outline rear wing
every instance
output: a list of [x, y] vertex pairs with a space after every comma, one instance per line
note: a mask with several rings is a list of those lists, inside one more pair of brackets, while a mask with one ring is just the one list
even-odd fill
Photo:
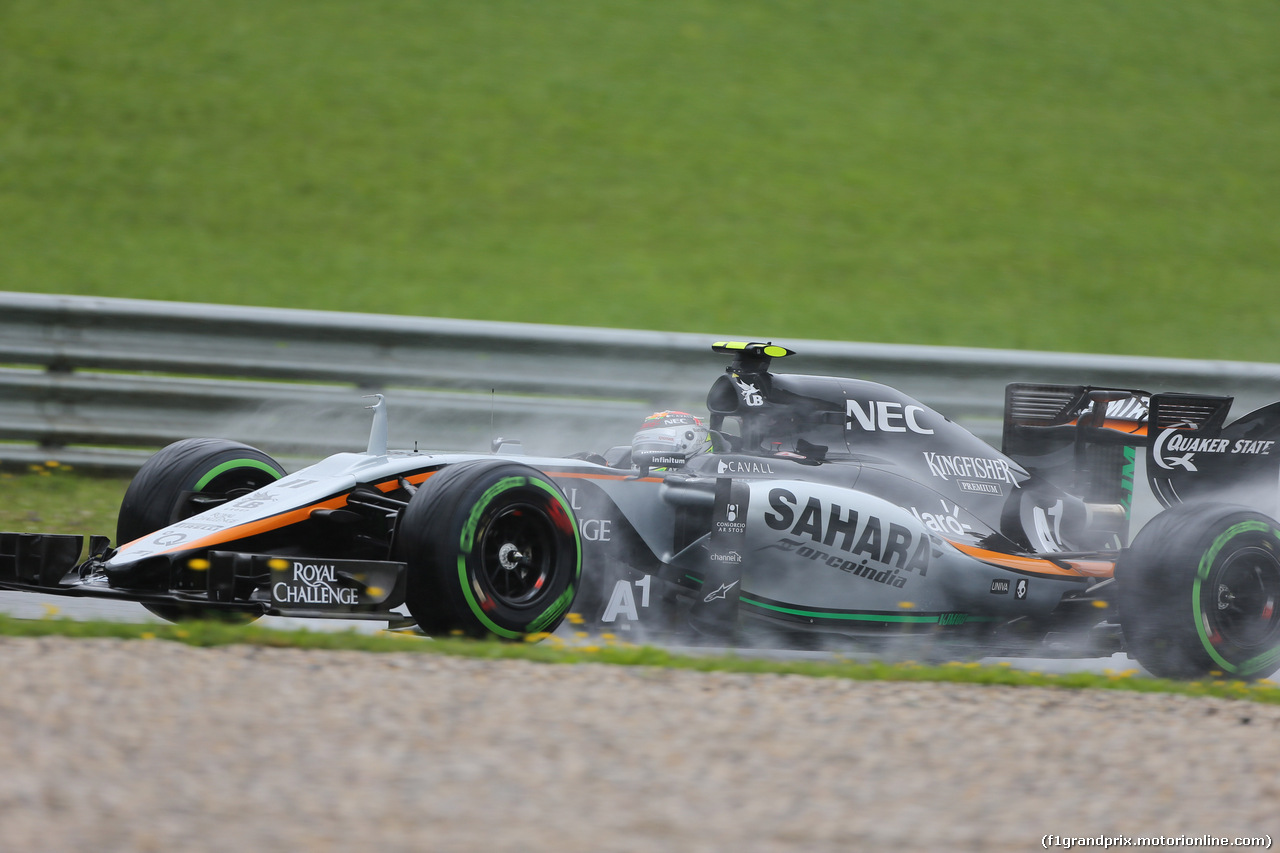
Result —
[[1004, 415], [1004, 440], [1006, 448], [1023, 440], [1034, 444], [1053, 434], [1077, 436], [1077, 428], [1082, 429], [1086, 440], [1131, 442], [1118, 436], [1145, 436], [1150, 396], [1149, 392], [1137, 389], [1103, 388], [1081, 385], [1062, 385], [1015, 383], [1007, 386]]
[[1042, 384], [1016, 383], [1006, 387], [1003, 451], [1033, 473], [1037, 473], [1087, 501], [1130, 505], [1137, 448], [1144, 448], [1147, 480], [1153, 494], [1165, 507], [1190, 500], [1221, 500], [1245, 504], [1275, 515], [1280, 487], [1280, 402], [1260, 409], [1226, 425], [1233, 397], [1179, 393], [1150, 394], [1142, 390]]
[[1002, 445], [1004, 453], [1031, 471], [1090, 503], [1131, 505], [1136, 448], [1146, 442], [1150, 393], [1139, 389], [1103, 388], [1089, 386], [1016, 383], [1006, 387]]
[[1277, 495], [1280, 490], [1280, 403], [1261, 408], [1224, 427], [1232, 398], [1171, 393], [1152, 396], [1146, 462], [1148, 483], [1163, 506], [1194, 500], [1222, 500], [1249, 505], [1275, 516]]

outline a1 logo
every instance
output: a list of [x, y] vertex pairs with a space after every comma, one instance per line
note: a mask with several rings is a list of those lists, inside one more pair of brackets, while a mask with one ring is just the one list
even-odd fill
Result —
[[[605, 623], [615, 623], [620, 617], [627, 621], [635, 621], [639, 619], [638, 607], [648, 609], [651, 576], [645, 575], [642, 579], [632, 582], [617, 580], [601, 619]], [[638, 604], [632, 586], [639, 589], [641, 593]]]

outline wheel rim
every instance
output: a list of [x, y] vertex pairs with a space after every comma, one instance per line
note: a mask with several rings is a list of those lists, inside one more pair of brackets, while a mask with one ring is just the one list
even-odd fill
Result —
[[248, 494], [276, 480], [266, 472], [255, 468], [244, 467], [230, 470], [220, 474], [210, 481], [199, 491], [186, 495], [175, 508], [174, 520], [182, 520]]
[[1257, 547], [1248, 547], [1231, 554], [1221, 565], [1208, 587], [1211, 598], [1206, 609], [1212, 632], [1242, 649], [1266, 646], [1274, 642], [1280, 623], [1280, 561], [1268, 550]]
[[542, 509], [531, 504], [522, 503], [503, 508], [490, 520], [481, 537], [480, 552], [483, 575], [495, 599], [506, 606], [525, 606], [539, 598], [545, 590], [551, 576], [556, 556], [553, 521]]

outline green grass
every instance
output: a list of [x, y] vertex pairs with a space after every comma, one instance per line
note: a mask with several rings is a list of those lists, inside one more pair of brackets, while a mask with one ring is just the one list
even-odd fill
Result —
[[87, 476], [71, 470], [69, 466], [51, 464], [22, 471], [0, 470], [0, 531], [15, 532], [45, 532], [107, 535], [114, 539], [118, 511], [130, 477]]
[[859, 662], [837, 658], [830, 661], [782, 661], [743, 656], [691, 656], [675, 654], [657, 647], [623, 644], [607, 637], [596, 644], [580, 644], [553, 638], [550, 642], [518, 644], [458, 639], [427, 639], [408, 634], [383, 633], [287, 631], [196, 621], [170, 625], [82, 621], [58, 618], [54, 607], [46, 619], [22, 620], [0, 615], [0, 636], [32, 637], [49, 636], [179, 642], [202, 647], [242, 644], [310, 650], [344, 650], [377, 653], [399, 652], [441, 654], [490, 659], [518, 659], [554, 664], [598, 663], [625, 666], [652, 666], [708, 672], [783, 674], [868, 681], [922, 681], [990, 685], [1104, 689], [1217, 697], [1280, 705], [1280, 687], [1269, 681], [1250, 683], [1228, 680], [1184, 682], [1137, 677], [1132, 670], [1123, 672], [1054, 674], [967, 663], [924, 665], [916, 663]]
[[0, 287], [6, 289], [787, 337], [1273, 360], [1280, 319], [1273, 297], [1280, 247], [1280, 8], [1269, 0], [1034, 3], [871, 0], [617, 0], [613, 2], [241, 0], [210, 4], [157, 0], [0, 0]]

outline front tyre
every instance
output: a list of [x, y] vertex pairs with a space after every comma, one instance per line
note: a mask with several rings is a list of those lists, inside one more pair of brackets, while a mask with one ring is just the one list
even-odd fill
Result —
[[[285, 474], [283, 467], [265, 453], [242, 443], [223, 439], [197, 438], [178, 441], [160, 450], [143, 464], [126, 490], [117, 520], [116, 543], [123, 544], [251, 492], [277, 480]], [[222, 618], [225, 612], [192, 605], [142, 604], [145, 608], [164, 619], [176, 621], [186, 618]], [[253, 621], [242, 614], [235, 614], [235, 621]]]
[[475, 637], [492, 635], [511, 640], [554, 630], [564, 618], [576, 594], [581, 573], [581, 545], [573, 512], [563, 494], [546, 475], [525, 465], [495, 460], [479, 460], [446, 467], [429, 478], [418, 490], [402, 514], [395, 536], [394, 557], [408, 564], [407, 607], [423, 631], [434, 636], [458, 632]]
[[1178, 505], [1160, 514], [1141, 531], [1117, 565], [1116, 573], [1122, 629], [1130, 653], [1153, 675], [1172, 678], [1197, 678], [1214, 674], [1241, 679], [1264, 678], [1280, 668], [1280, 524], [1263, 514], [1238, 505]]

